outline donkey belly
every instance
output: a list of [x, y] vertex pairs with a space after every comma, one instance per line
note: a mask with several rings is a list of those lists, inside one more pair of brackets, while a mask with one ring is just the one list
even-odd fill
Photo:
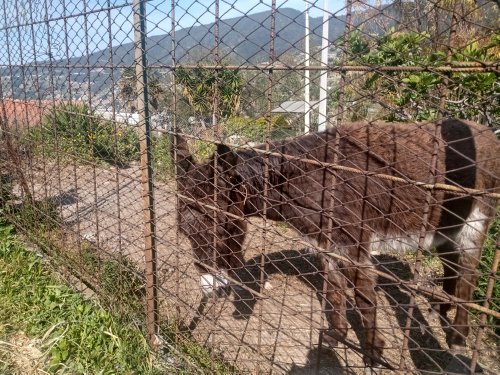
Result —
[[[430, 250], [447, 242], [451, 243], [455, 247], [465, 251], [476, 251], [478, 246], [478, 239], [482, 238], [486, 231], [488, 223], [488, 215], [484, 213], [477, 204], [470, 211], [468, 215], [460, 225], [456, 225], [452, 227], [447, 227], [442, 230], [427, 232], [422, 239], [420, 233], [413, 233], [409, 234], [401, 233], [386, 234], [378, 233], [374, 233], [370, 239], [369, 250], [373, 253], [403, 253], [409, 251], [418, 249], [420, 247], [425, 250]], [[445, 215], [455, 215], [449, 212]]]
[[377, 233], [373, 234], [370, 239], [369, 249], [372, 254], [387, 253], [404, 253], [418, 248], [420, 242], [420, 246], [424, 249], [430, 249], [438, 245], [444, 241], [443, 237], [434, 232], [426, 233], [422, 239], [421, 238], [420, 234], [416, 233], [412, 234], [405, 234], [401, 233], [392, 235]]

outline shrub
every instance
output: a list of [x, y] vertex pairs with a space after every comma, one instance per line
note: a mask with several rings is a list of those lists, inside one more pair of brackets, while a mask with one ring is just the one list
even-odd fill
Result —
[[167, 177], [172, 175], [174, 171], [174, 167], [173, 162], [171, 155], [171, 138], [167, 136], [160, 135], [160, 136], [152, 136], [153, 162], [155, 177], [161, 180]]
[[0, 166], [0, 209], [11, 199], [12, 195], [13, 186], [12, 182], [12, 178], [6, 166], [5, 167], [3, 162]]
[[35, 128], [30, 131], [27, 142], [31, 143], [39, 153], [45, 156], [54, 156], [54, 152], [58, 150], [61, 156], [72, 155], [87, 161], [104, 161], [114, 165], [123, 166], [139, 158], [139, 138], [134, 129], [120, 124], [98, 118], [86, 104], [65, 103], [54, 107], [42, 120], [41, 127]]
[[120, 166], [125, 166], [131, 162], [131, 161], [138, 160], [140, 155], [139, 138], [137, 134], [134, 130], [123, 125], [115, 125], [110, 122], [103, 122], [96, 128], [95, 137], [91, 145], [93, 154], [95, 158]]
[[196, 162], [200, 162], [209, 158], [214, 154], [216, 147], [216, 146], [213, 142], [201, 140], [195, 140], [193, 146], [193, 155]]
[[[226, 137], [233, 135], [241, 136], [245, 141], [262, 142], [264, 141], [267, 132], [268, 124], [268, 118], [262, 117], [256, 119], [237, 116], [233, 116], [226, 121], [224, 131]], [[270, 127], [271, 135], [270, 133], [271, 138], [278, 138], [290, 135], [294, 135], [295, 133], [284, 116], [280, 115], [272, 115]]]
[[[399, 71], [387, 71], [382, 73], [376, 71], [372, 73], [350, 73], [353, 88], [346, 90], [346, 99], [350, 105], [348, 111], [351, 120], [356, 120], [360, 117], [366, 117], [368, 113], [358, 114], [360, 110], [371, 110], [376, 112], [376, 118], [382, 117], [390, 121], [424, 121], [437, 119], [440, 97], [443, 91], [444, 75], [434, 71], [409, 72]], [[448, 65], [445, 49], [436, 49], [429, 33], [398, 32], [391, 28], [387, 34], [375, 39], [367, 36], [358, 30], [350, 34], [350, 54], [353, 64], [367, 64], [377, 66], [423, 66], [438, 67]], [[494, 72], [471, 73], [467, 72], [453, 72], [448, 74], [446, 110], [448, 116], [471, 120], [493, 126], [500, 113], [498, 75]], [[480, 41], [469, 42], [465, 47], [453, 50], [451, 57], [451, 64], [470, 62], [482, 62], [495, 61], [498, 57], [498, 50], [500, 46], [500, 36], [496, 33], [492, 33], [489, 37]], [[331, 106], [338, 102], [340, 88], [330, 94]], [[373, 92], [378, 93], [374, 99], [367, 102], [366, 98], [374, 97]], [[361, 104], [369, 108], [360, 108]]]

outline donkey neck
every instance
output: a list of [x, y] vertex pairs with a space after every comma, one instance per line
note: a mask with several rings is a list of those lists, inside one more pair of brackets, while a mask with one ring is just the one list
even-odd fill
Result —
[[[287, 171], [284, 170], [283, 158], [275, 155], [263, 155], [259, 152], [253, 150], [249, 151], [245, 150], [239, 154], [242, 161], [237, 168], [237, 172], [242, 181], [241, 185], [240, 192], [244, 197], [244, 209], [243, 211], [245, 216], [258, 216], [267, 218], [276, 221], [290, 220], [299, 216], [296, 208], [292, 210], [288, 195], [290, 187], [287, 183]], [[310, 208], [304, 207], [305, 211]]]

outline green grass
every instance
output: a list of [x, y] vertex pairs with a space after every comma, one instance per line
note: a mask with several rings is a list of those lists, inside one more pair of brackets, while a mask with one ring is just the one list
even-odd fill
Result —
[[51, 373], [100, 374], [126, 374], [130, 373], [153, 374], [169, 372], [166, 368], [161, 369], [155, 355], [150, 351], [140, 329], [129, 324], [122, 324], [121, 319], [109, 313], [97, 304], [87, 300], [65, 285], [63, 281], [49, 271], [37, 255], [24, 249], [14, 236], [12, 227], [2, 222], [0, 226], [0, 299], [0, 339], [8, 343], [9, 337], [19, 332], [24, 332], [28, 337], [41, 339], [41, 350], [45, 355], [45, 370]]
[[155, 179], [161, 180], [165, 180], [169, 179], [173, 176], [174, 172], [174, 166], [171, 154], [171, 146], [172, 142], [170, 137], [165, 135], [152, 136], [153, 160], [153, 165], [154, 175]]
[[[484, 301], [486, 296], [487, 286], [490, 276], [496, 249], [496, 242], [500, 234], [500, 218], [496, 218], [490, 226], [483, 250], [479, 269], [480, 275], [474, 295], [474, 299], [479, 302]], [[496, 311], [500, 311], [500, 284], [498, 281], [494, 283], [492, 294], [490, 300], [490, 309]], [[490, 316], [488, 318], [488, 322], [494, 329], [496, 334], [500, 336], [500, 320]], [[500, 273], [498, 270], [495, 278], [498, 280]]]
[[[41, 350], [46, 354], [45, 369], [50, 373], [101, 374], [151, 374], [162, 373], [186, 375], [202, 373], [219, 374], [233, 374], [237, 371], [208, 349], [195, 342], [189, 335], [179, 334], [175, 327], [175, 321], [160, 319], [160, 334], [168, 344], [157, 356], [150, 351], [145, 339], [144, 279], [136, 264], [126, 257], [119, 255], [106, 255], [85, 239], [78, 243], [66, 235], [55, 203], [49, 200], [7, 208], [0, 212], [0, 316], [0, 374], [13, 372], [2, 356], [1, 341], [8, 342], [9, 337], [22, 331], [32, 338], [44, 337]], [[24, 249], [14, 234], [14, 229], [3, 221], [2, 216], [12, 220], [24, 238], [28, 238], [49, 256], [52, 267], [70, 272], [95, 290], [100, 305], [86, 300], [67, 286], [61, 278], [54, 276], [37, 255]], [[156, 360], [160, 357], [168, 359], [169, 367], [165, 367], [165, 361]]]
[[81, 241], [81, 251], [66, 254], [71, 263], [75, 265], [73, 268], [78, 267], [81, 276], [91, 281], [98, 294], [101, 301], [107, 310], [119, 314], [125, 315], [127, 320], [133, 321], [136, 320], [144, 321], [144, 307], [145, 281], [138, 270], [138, 266], [128, 258], [120, 254], [104, 257], [99, 255], [98, 251], [85, 241]]

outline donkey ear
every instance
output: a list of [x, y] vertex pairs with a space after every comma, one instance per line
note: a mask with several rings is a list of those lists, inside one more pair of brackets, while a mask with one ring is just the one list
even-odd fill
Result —
[[222, 144], [218, 144], [216, 153], [219, 161], [219, 164], [222, 165], [224, 170], [226, 170], [231, 168], [237, 165], [238, 161], [238, 157], [236, 153], [229, 147], [226, 145]]
[[172, 138], [172, 147], [170, 148], [172, 160], [175, 160], [175, 156], [177, 158], [176, 161], [177, 165], [183, 172], [187, 172], [194, 164], [193, 158], [189, 151], [187, 140], [183, 136], [179, 134], [175, 134]]

